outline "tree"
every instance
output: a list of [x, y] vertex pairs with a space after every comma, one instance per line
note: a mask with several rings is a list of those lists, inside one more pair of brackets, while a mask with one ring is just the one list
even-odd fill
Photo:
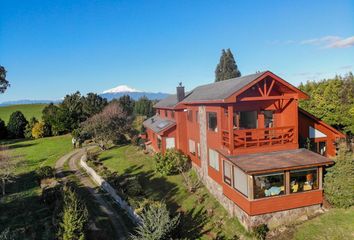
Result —
[[67, 129], [70, 124], [70, 118], [69, 121], [66, 115], [66, 111], [57, 106], [52, 103], [51, 103], [45, 107], [42, 112], [42, 118], [46, 127], [46, 128], [50, 128], [46, 131], [55, 135], [59, 135], [63, 133], [69, 132], [69, 130]]
[[239, 71], [235, 61], [232, 53], [230, 49], [224, 50], [223, 48], [222, 53], [222, 54], [220, 58], [220, 61], [217, 66], [215, 72], [215, 82], [217, 82], [233, 78], [240, 77], [241, 75], [240, 71]]
[[85, 118], [85, 120], [90, 117], [102, 111], [103, 109], [107, 104], [107, 99], [103, 98], [100, 96], [94, 93], [88, 93], [86, 97], [82, 97], [82, 111]]
[[341, 76], [335, 76], [334, 78], [326, 79], [319, 81], [309, 81], [304, 84], [300, 83], [299, 89], [310, 95], [310, 99], [306, 100], [302, 100], [299, 102], [299, 106], [327, 123], [340, 130], [344, 131], [349, 135], [354, 133], [354, 77], [352, 73], [349, 73], [343, 77]]
[[134, 111], [136, 115], [142, 115], [148, 117], [150, 117], [154, 115], [155, 113], [153, 106], [154, 105], [153, 101], [149, 100], [146, 96], [144, 96], [140, 98], [135, 102]]
[[0, 139], [5, 139], [7, 136], [7, 127], [6, 129], [5, 123], [1, 118], [0, 120]]
[[20, 111], [16, 111], [12, 113], [9, 120], [7, 128], [9, 136], [12, 138], [23, 138], [24, 136], [25, 129], [28, 122], [27, 121], [24, 115]]
[[135, 102], [129, 95], [122, 95], [118, 100], [118, 102], [122, 108], [127, 114], [129, 116], [133, 115]]
[[7, 73], [6, 69], [2, 66], [0, 64], [0, 93], [4, 93], [6, 90], [10, 85], [8, 81], [7, 79], [6, 81], [6, 73]]
[[137, 227], [135, 234], [131, 236], [131, 240], [153, 240], [172, 239], [172, 232], [176, 229], [178, 225], [180, 220], [180, 216], [171, 217], [165, 203], [155, 202], [146, 207], [143, 211], [141, 215], [142, 220], [142, 224]]
[[4, 146], [0, 146], [0, 182], [2, 191], [2, 195], [6, 195], [6, 184], [13, 181], [15, 174], [15, 170], [18, 165], [18, 157], [14, 157], [10, 155], [8, 148]]
[[83, 112], [83, 103], [82, 98], [80, 92], [76, 91], [78, 92], [68, 95], [65, 96], [63, 101], [62, 102], [59, 106], [61, 109], [65, 117], [63, 122], [64, 126], [66, 129], [65, 130], [69, 132], [78, 127], [80, 123], [84, 121], [86, 119]]
[[38, 121], [35, 117], [32, 117], [26, 126], [24, 136], [25, 134], [25, 138], [32, 138], [32, 130], [35, 124], [39, 122]]
[[86, 206], [83, 201], [79, 199], [75, 191], [68, 187], [64, 187], [63, 197], [64, 201], [63, 212], [62, 220], [60, 224], [60, 238], [63, 240], [85, 240], [85, 230], [88, 220], [88, 211]]
[[342, 207], [347, 208], [354, 205], [354, 154], [352, 150], [348, 147], [346, 143], [341, 143], [335, 162], [335, 165], [327, 169], [327, 172], [324, 179], [324, 190], [326, 198], [331, 204], [337, 207]]
[[82, 124], [82, 131], [87, 134], [91, 136], [93, 141], [99, 145], [102, 150], [106, 150], [109, 144], [114, 142], [118, 143], [125, 139], [125, 134], [127, 134], [131, 128], [130, 122], [125, 111], [121, 107], [118, 103], [114, 102], [104, 108], [102, 112], [97, 114], [93, 116], [87, 120]]
[[32, 129], [32, 134], [33, 138], [37, 139], [40, 138], [44, 137], [45, 135], [45, 124], [42, 122], [38, 122], [36, 123], [35, 123]]

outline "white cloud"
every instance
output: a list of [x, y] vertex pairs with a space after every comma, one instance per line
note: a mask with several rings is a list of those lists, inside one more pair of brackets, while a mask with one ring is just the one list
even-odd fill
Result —
[[300, 44], [309, 45], [315, 45], [320, 46], [324, 48], [345, 48], [354, 46], [354, 36], [353, 36], [346, 38], [342, 38], [338, 36], [324, 36], [326, 37], [319, 38], [309, 39], [301, 41]]

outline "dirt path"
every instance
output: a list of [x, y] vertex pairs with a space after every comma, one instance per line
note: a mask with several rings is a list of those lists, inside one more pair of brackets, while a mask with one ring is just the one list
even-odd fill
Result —
[[60, 158], [56, 163], [55, 167], [56, 171], [56, 175], [61, 178], [65, 181], [68, 174], [64, 171], [64, 164], [68, 161], [69, 168], [72, 174], [76, 174], [75, 175], [79, 180], [82, 185], [86, 188], [95, 200], [99, 206], [101, 211], [106, 214], [109, 218], [118, 237], [118, 239], [125, 239], [130, 234], [121, 216], [109, 202], [104, 199], [102, 194], [99, 190], [96, 184], [94, 184], [91, 180], [86, 174], [78, 165], [81, 158], [84, 154], [86, 149], [84, 148], [82, 149], [78, 149], [71, 152]]

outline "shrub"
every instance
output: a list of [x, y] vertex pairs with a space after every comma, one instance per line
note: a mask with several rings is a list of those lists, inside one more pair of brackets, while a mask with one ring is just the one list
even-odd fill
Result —
[[6, 129], [5, 123], [1, 118], [0, 120], [0, 139], [5, 139], [7, 136], [7, 127]]
[[142, 195], [143, 191], [142, 187], [137, 178], [131, 178], [133, 179], [129, 179], [126, 185], [126, 191], [129, 196], [137, 196]]
[[255, 235], [257, 239], [261, 240], [265, 240], [266, 238], [266, 236], [269, 231], [269, 229], [267, 225], [266, 224], [262, 224], [254, 228], [254, 230], [253, 230]]
[[354, 157], [354, 153], [345, 143], [341, 143], [338, 155], [335, 161], [335, 165], [327, 169], [327, 172], [324, 179], [324, 190], [326, 198], [328, 202], [336, 207], [340, 207], [347, 208], [354, 205]]
[[40, 180], [47, 178], [51, 178], [54, 177], [54, 172], [55, 172], [53, 168], [49, 166], [43, 166], [45, 167], [41, 167], [36, 170], [36, 174], [39, 181]]
[[23, 138], [24, 136], [25, 129], [28, 122], [27, 121], [23, 114], [19, 111], [16, 111], [12, 113], [9, 120], [7, 128], [8, 132], [10, 138]]
[[53, 205], [59, 198], [60, 200], [61, 194], [61, 189], [60, 185], [57, 185], [53, 187], [44, 188], [42, 192], [41, 198], [42, 202], [43, 202], [48, 205]]
[[173, 149], [169, 149], [164, 153], [166, 154], [156, 153], [154, 157], [156, 171], [163, 175], [171, 175], [176, 174], [182, 171], [186, 171], [187, 170], [189, 165], [189, 158], [179, 151]]
[[171, 217], [169, 212], [167, 209], [166, 204], [160, 202], [156, 202], [151, 204], [144, 209], [141, 215], [142, 220], [142, 224], [137, 227], [134, 235], [131, 236], [131, 239], [136, 240], [144, 239], [145, 240], [153, 240], [172, 239], [172, 232], [176, 229], [178, 225], [180, 220], [180, 216]]
[[33, 138], [37, 139], [40, 138], [44, 137], [44, 123], [42, 122], [39, 122], [35, 123], [32, 129], [32, 134]]
[[63, 192], [64, 194], [63, 198], [64, 200], [62, 219], [60, 225], [59, 238], [65, 240], [81, 240], [85, 239], [85, 229], [88, 222], [88, 211], [86, 206], [83, 201], [79, 199], [75, 191], [68, 187], [65, 187]]

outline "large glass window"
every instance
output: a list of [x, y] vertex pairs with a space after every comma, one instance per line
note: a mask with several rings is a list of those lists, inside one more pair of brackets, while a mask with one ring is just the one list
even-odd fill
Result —
[[242, 129], [253, 129], [257, 128], [257, 111], [242, 111], [244, 112], [239, 112], [239, 128]]
[[313, 168], [315, 169], [300, 170], [296, 170], [290, 171], [290, 191], [291, 193], [302, 192], [311, 190], [318, 189], [318, 187], [317, 168]]
[[265, 110], [264, 113], [264, 127], [266, 128], [270, 128], [274, 127], [274, 113], [273, 111]]
[[211, 131], [217, 132], [217, 113], [215, 112], [207, 112], [208, 124], [208, 129]]
[[248, 178], [247, 174], [246, 174], [240, 169], [234, 166], [233, 168], [234, 176], [234, 188], [236, 189], [243, 194], [248, 197]]
[[279, 195], [283, 195], [285, 193], [284, 174], [285, 173], [271, 173], [273, 174], [255, 175], [254, 178], [254, 198], [256, 199], [273, 196]]
[[214, 151], [216, 150], [209, 149], [209, 165], [218, 171], [219, 171], [219, 157], [218, 152]]
[[229, 162], [225, 161], [223, 161], [224, 165], [224, 182], [227, 184], [231, 186], [232, 182], [232, 166]]

